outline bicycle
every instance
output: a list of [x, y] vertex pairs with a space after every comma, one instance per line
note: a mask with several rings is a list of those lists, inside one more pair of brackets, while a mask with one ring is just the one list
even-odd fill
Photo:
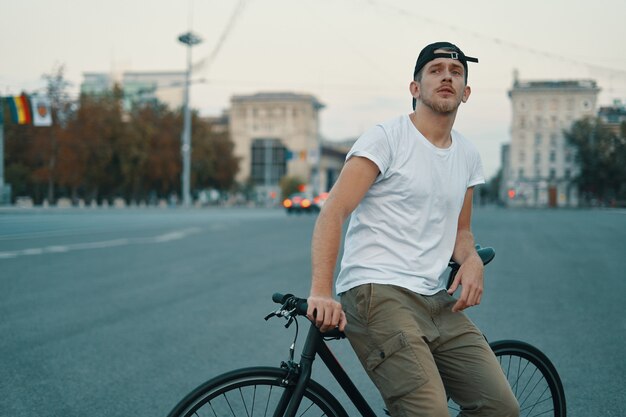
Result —
[[[253, 367], [235, 370], [216, 377], [202, 384], [182, 399], [167, 416], [172, 417], [203, 416], [226, 417], [251, 417], [257, 415], [279, 417], [310, 416], [348, 417], [347, 412], [337, 399], [325, 388], [311, 378], [312, 367], [315, 357], [319, 356], [362, 417], [376, 417], [375, 413], [331, 352], [326, 342], [335, 339], [342, 339], [346, 336], [337, 329], [323, 333], [311, 322], [299, 362], [294, 361], [295, 346], [298, 335], [297, 316], [306, 316], [307, 305], [305, 299], [277, 293], [272, 296], [273, 301], [282, 306], [264, 318], [281, 317], [287, 319], [286, 328], [296, 322], [296, 330], [294, 340], [289, 349], [289, 359], [281, 363], [280, 367]], [[535, 347], [517, 340], [501, 340], [489, 344], [498, 359], [520, 405], [520, 416], [543, 416], [566, 417], [565, 393], [558, 373], [548, 357]], [[494, 248], [481, 248], [477, 245], [477, 250], [485, 265], [495, 257]], [[449, 287], [458, 271], [459, 265], [451, 261], [448, 282]], [[450, 399], [449, 408], [453, 411], [461, 411]]]

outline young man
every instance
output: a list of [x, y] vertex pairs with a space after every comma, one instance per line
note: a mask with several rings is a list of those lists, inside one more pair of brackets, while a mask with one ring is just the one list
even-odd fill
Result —
[[[446, 393], [462, 407], [461, 416], [518, 416], [519, 407], [496, 359], [481, 333], [461, 310], [480, 303], [483, 290], [483, 265], [474, 248], [474, 240], [470, 229], [473, 187], [484, 182], [480, 157], [474, 146], [452, 128], [460, 104], [468, 101], [471, 91], [467, 83], [467, 62], [478, 62], [450, 42], [439, 42], [426, 46], [419, 54], [410, 86], [414, 112], [378, 125], [361, 136], [348, 154], [346, 163], [317, 220], [312, 243], [312, 279], [308, 315], [322, 331], [335, 327], [344, 330], [362, 364], [378, 388], [392, 416], [448, 416]], [[341, 297], [341, 304], [332, 298], [333, 273], [339, 250], [343, 223], [351, 214], [336, 290]], [[452, 286], [447, 292], [442, 275], [451, 257], [462, 265]], [[457, 301], [451, 295], [459, 285], [463, 289]]]

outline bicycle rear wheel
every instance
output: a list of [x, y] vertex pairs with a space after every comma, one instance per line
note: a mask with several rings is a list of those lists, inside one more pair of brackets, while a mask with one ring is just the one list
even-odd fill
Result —
[[503, 370], [520, 405], [520, 416], [545, 416], [566, 417], [566, 406], [565, 395], [561, 380], [556, 369], [546, 355], [536, 348], [524, 342], [511, 340], [495, 341], [490, 345], [500, 363]]
[[[520, 341], [510, 340], [503, 340], [489, 343], [498, 360], [516, 398], [520, 406], [520, 417], [566, 417], [566, 407], [564, 390], [559, 376], [553, 364], [541, 351], [531, 345]], [[459, 407], [449, 400], [449, 409], [455, 413], [459, 411]]]
[[[262, 367], [252, 367], [233, 371], [219, 376], [201, 385], [188, 395], [169, 413], [168, 417], [183, 417], [192, 416], [196, 417], [211, 416], [224, 417], [228, 416], [233, 417], [272, 416], [285, 389], [281, 384], [286, 375], [286, 371], [280, 368]], [[329, 392], [316, 382], [311, 380], [306, 389], [297, 415], [303, 417], [312, 416], [347, 417], [345, 410]]]

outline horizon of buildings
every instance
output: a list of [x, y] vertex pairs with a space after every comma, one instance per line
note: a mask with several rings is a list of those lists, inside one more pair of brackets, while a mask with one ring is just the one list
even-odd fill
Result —
[[[588, 79], [568, 80], [519, 80], [516, 74], [509, 93], [512, 109], [509, 141], [501, 146], [501, 178], [499, 196], [505, 205], [515, 207], [554, 207], [577, 206], [580, 200], [572, 180], [578, 174], [574, 150], [566, 142], [563, 131], [571, 127], [573, 122], [583, 117], [596, 116], [617, 125], [626, 119], [626, 111], [620, 101], [614, 101], [613, 105], [598, 106], [597, 100], [600, 89], [595, 80]], [[345, 154], [356, 137], [342, 142], [325, 140], [320, 136], [319, 113], [325, 107], [313, 94], [273, 91], [231, 96], [230, 105], [221, 116], [209, 118], [218, 121], [221, 129], [228, 130], [235, 147], [235, 155], [241, 158], [240, 171], [236, 178], [239, 183], [247, 183], [255, 187], [261, 195], [276, 195], [281, 177], [287, 175], [298, 177], [306, 181], [311, 192], [326, 192], [335, 180], [341, 168]], [[162, 102], [172, 108], [179, 108], [183, 105], [184, 71], [127, 72], [116, 74], [85, 72], [81, 93], [96, 94], [109, 89], [116, 83], [122, 87], [127, 108], [134, 103]]]

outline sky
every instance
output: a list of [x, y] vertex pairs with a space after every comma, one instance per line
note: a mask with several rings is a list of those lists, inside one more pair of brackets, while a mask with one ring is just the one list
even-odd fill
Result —
[[229, 106], [232, 95], [271, 91], [288, 91], [315, 95], [325, 106], [320, 115], [321, 136], [331, 140], [354, 138], [375, 124], [411, 111], [411, 98], [408, 89], [417, 55], [425, 44], [443, 40], [457, 44], [467, 55], [479, 58], [480, 64], [469, 64], [470, 100], [459, 109], [455, 128], [476, 144], [482, 156], [486, 177], [492, 177], [499, 169], [501, 145], [510, 141], [511, 110], [508, 95], [516, 70], [521, 80], [595, 79], [601, 89], [598, 105], [611, 105], [617, 98], [626, 103], [626, 24], [626, 3], [622, 0], [552, 0], [496, 1], [490, 0], [427, 2], [397, 0], [0, 0], [0, 96], [31, 92], [45, 87], [42, 77], [62, 65], [76, 95], [85, 72], [136, 71], [183, 71], [186, 67], [186, 49], [176, 38], [190, 29], [204, 40], [192, 50], [194, 66], [191, 105], [203, 115], [218, 115]]

